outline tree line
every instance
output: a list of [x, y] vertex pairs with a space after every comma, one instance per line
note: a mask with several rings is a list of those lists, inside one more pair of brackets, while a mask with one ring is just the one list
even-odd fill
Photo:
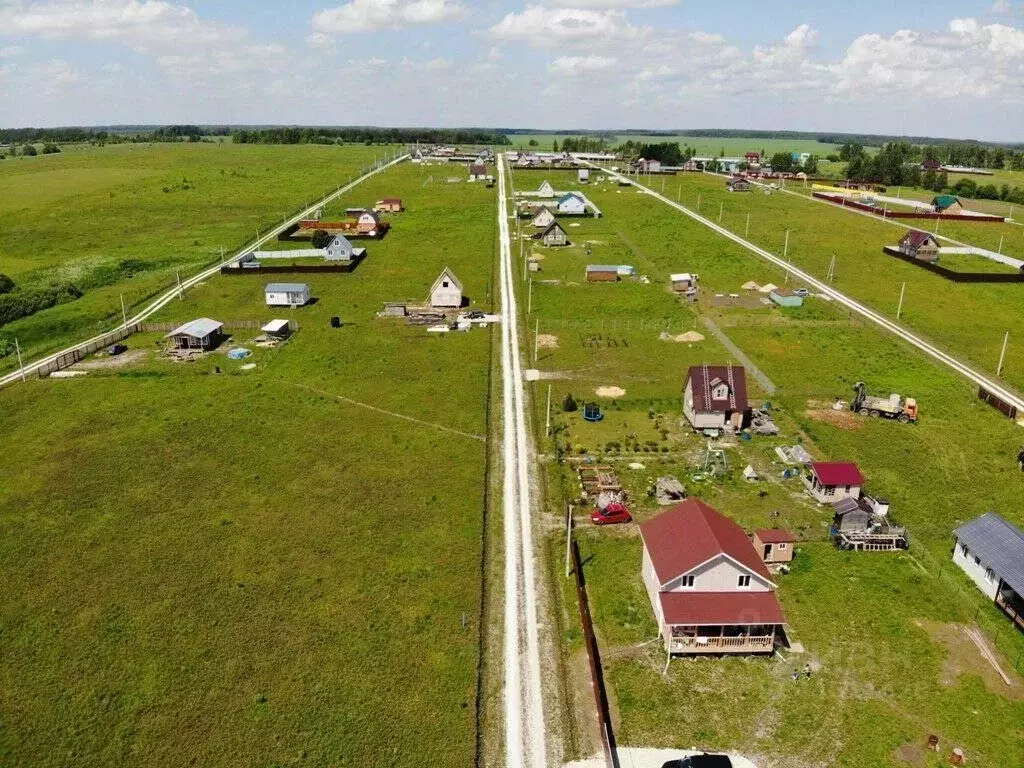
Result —
[[326, 144], [349, 143], [376, 144], [408, 144], [417, 142], [427, 144], [467, 144], [508, 145], [510, 140], [503, 133], [482, 129], [447, 129], [348, 127], [277, 127], [273, 128], [239, 129], [232, 132], [232, 142], [240, 144]]

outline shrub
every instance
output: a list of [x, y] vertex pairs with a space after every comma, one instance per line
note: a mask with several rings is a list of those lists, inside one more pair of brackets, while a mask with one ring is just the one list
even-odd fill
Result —
[[569, 413], [577, 411], [579, 406], [577, 402], [570, 392], [566, 396], [563, 403], [563, 411]]
[[313, 232], [311, 239], [311, 243], [314, 248], [322, 249], [327, 247], [333, 239], [331, 235], [326, 231], [322, 229], [318, 229]]
[[14, 290], [15, 284], [12, 278], [5, 274], [0, 273], [0, 295], [9, 293]]

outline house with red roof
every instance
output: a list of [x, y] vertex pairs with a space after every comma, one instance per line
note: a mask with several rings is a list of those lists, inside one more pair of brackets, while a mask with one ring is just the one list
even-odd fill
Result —
[[938, 261], [940, 246], [934, 235], [918, 230], [909, 230], [899, 242], [898, 248], [901, 253], [922, 260], [931, 262]]
[[858, 466], [852, 462], [814, 462], [809, 465], [809, 474], [804, 476], [804, 484], [811, 496], [821, 503], [833, 504], [844, 499], [859, 499], [864, 485], [866, 481]]
[[747, 387], [744, 367], [729, 365], [696, 365], [689, 369], [683, 392], [683, 412], [695, 430], [712, 429], [739, 431], [750, 423], [751, 411], [747, 394]]
[[776, 586], [762, 558], [740, 526], [699, 499], [688, 499], [640, 526], [643, 548], [642, 577], [668, 654], [725, 654], [772, 653], [777, 642], [785, 643], [785, 617], [775, 593]]

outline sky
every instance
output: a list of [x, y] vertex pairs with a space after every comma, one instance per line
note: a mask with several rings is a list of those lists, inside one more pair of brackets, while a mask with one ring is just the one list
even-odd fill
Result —
[[136, 124], [250, 124], [458, 126], [586, 130], [716, 128], [853, 132], [1024, 141], [1024, 0], [903, 0], [760, 0], [343, 0], [334, 4], [304, 0], [0, 0], [0, 127]]

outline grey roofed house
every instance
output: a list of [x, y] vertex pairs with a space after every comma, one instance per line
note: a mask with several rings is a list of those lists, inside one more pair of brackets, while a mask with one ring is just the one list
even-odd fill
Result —
[[960, 543], [967, 546], [971, 554], [981, 559], [983, 563], [993, 570], [999, 579], [1011, 588], [1019, 595], [1024, 595], [1024, 532], [1013, 525], [994, 512], [989, 512], [957, 528], [954, 533]]
[[268, 283], [265, 287], [265, 293], [298, 293], [308, 291], [309, 287], [306, 283]]

